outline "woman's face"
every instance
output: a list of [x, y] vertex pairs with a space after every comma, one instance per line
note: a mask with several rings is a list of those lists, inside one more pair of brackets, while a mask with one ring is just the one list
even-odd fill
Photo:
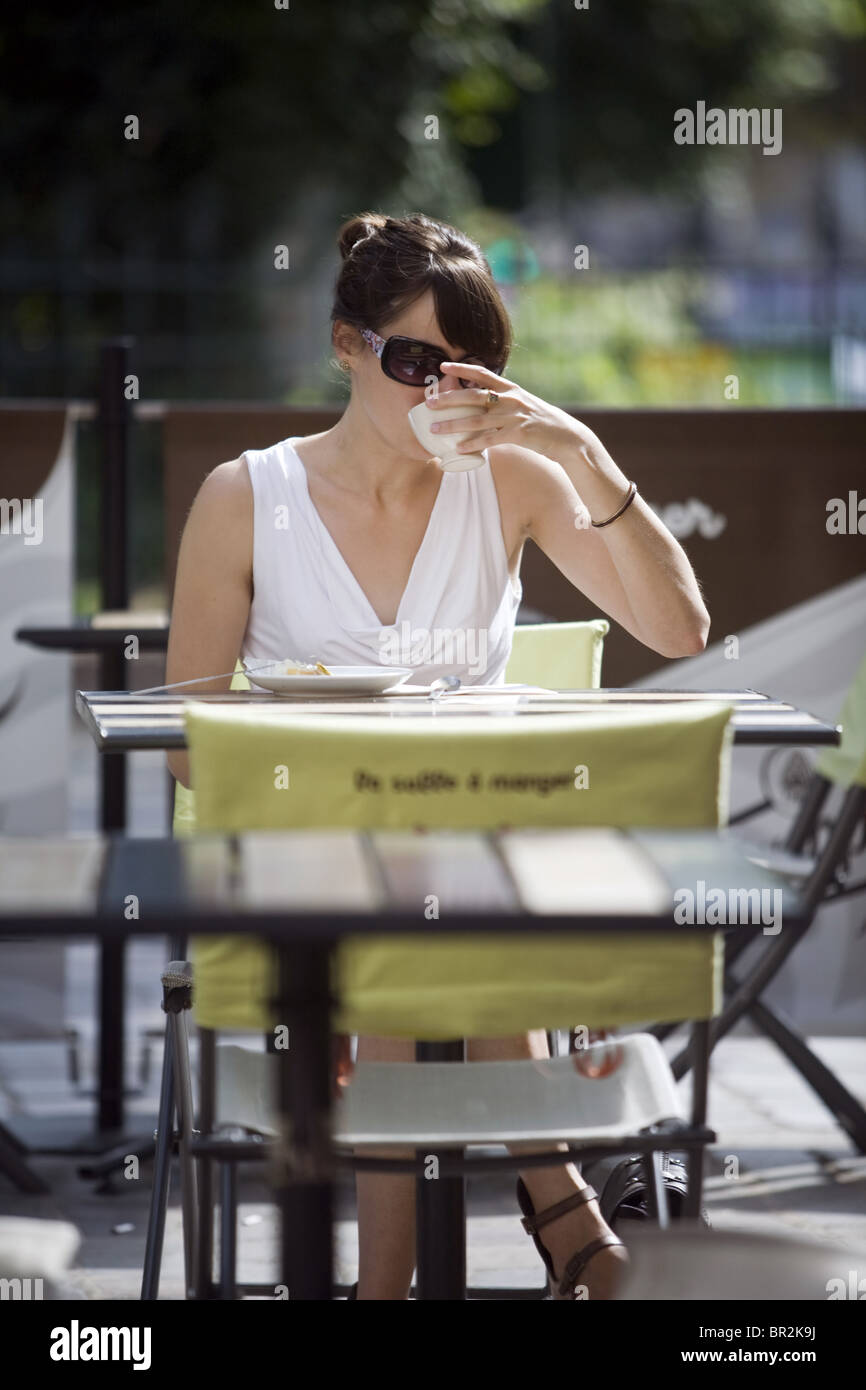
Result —
[[[416, 437], [407, 419], [408, 411], [425, 399], [425, 388], [405, 385], [386, 376], [372, 347], [354, 330], [342, 326], [346, 351], [339, 354], [351, 358], [353, 397], [371, 420], [378, 432], [396, 452], [419, 460], [430, 456]], [[438, 324], [432, 290], [428, 292], [380, 328], [380, 336], [386, 338], [396, 335], [414, 338], [439, 348], [448, 360], [457, 360], [467, 355], [464, 345], [448, 342]], [[459, 381], [444, 375], [437, 386], [441, 393], [461, 390]]]

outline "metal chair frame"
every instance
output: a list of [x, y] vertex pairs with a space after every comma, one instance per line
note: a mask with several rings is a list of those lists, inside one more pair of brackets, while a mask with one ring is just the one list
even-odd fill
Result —
[[[792, 1023], [762, 1001], [760, 997], [811, 926], [822, 905], [861, 890], [864, 884], [847, 884], [838, 877], [851, 855], [866, 818], [866, 788], [854, 784], [846, 791], [825, 843], [819, 851], [816, 844], [821, 824], [821, 813], [833, 783], [819, 773], [813, 773], [798, 811], [781, 848], [787, 853], [801, 856], [808, 845], [817, 849], [814, 858], [804, 859], [804, 870], [798, 886], [807, 911], [802, 924], [773, 938], [745, 978], [733, 968], [738, 957], [760, 934], [760, 928], [739, 928], [725, 940], [725, 1006], [709, 1027], [710, 1049], [746, 1015], [774, 1043], [821, 1100], [861, 1153], [866, 1153], [866, 1110], [818, 1057]], [[691, 1065], [687, 1048], [678, 1053], [671, 1064], [677, 1081], [687, 1074]], [[668, 1023], [648, 1029], [661, 1040], [669, 1036], [680, 1024]]]

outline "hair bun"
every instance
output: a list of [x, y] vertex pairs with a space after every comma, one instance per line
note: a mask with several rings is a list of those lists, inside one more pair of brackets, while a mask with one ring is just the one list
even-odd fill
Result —
[[344, 260], [351, 254], [355, 247], [377, 231], [383, 229], [389, 220], [384, 214], [369, 212], [357, 215], [349, 219], [342, 225], [338, 234], [338, 243], [341, 256]]

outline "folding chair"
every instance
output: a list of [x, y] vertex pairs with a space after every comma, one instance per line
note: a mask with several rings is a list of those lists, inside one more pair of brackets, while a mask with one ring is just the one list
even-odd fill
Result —
[[[847, 881], [848, 865], [862, 844], [866, 818], [866, 656], [859, 667], [840, 714], [842, 732], [839, 746], [822, 750], [800, 806], [781, 849], [755, 845], [754, 862], [767, 865], [795, 882], [807, 910], [802, 925], [786, 928], [770, 940], [747, 974], [733, 968], [738, 958], [762, 930], [739, 930], [725, 945], [725, 1006], [709, 1028], [712, 1047], [746, 1015], [775, 1043], [833, 1115], [861, 1153], [866, 1153], [866, 1110], [810, 1048], [796, 1028], [760, 998], [808, 930], [823, 904], [862, 891], [866, 884]], [[691, 1066], [686, 1048], [672, 1062], [674, 1074], [679, 1080]], [[822, 814], [833, 787], [839, 794], [839, 808], [829, 821]], [[651, 1030], [660, 1040], [674, 1030], [675, 1024], [663, 1024]]]
[[506, 667], [505, 682], [538, 685], [553, 689], [590, 689], [600, 687], [604, 637], [609, 633], [610, 624], [605, 618], [586, 621], [519, 625], [515, 627], [510, 658]]
[[[646, 710], [617, 717], [556, 715], [503, 722], [456, 715], [437, 721], [386, 722], [372, 717], [307, 716], [192, 703], [186, 711], [198, 830], [241, 831], [296, 828], [405, 829], [408, 811], [394, 783], [435, 765], [457, 789], [412, 810], [412, 826], [469, 831], [507, 826], [716, 826], [725, 819], [731, 712], [728, 705]], [[337, 952], [338, 1006], [335, 1031], [444, 1040], [512, 1034], [534, 1028], [571, 1026], [578, 1017], [590, 1027], [616, 1026], [651, 1017], [710, 1019], [717, 1007], [720, 934], [701, 937], [672, 930], [669, 936], [587, 934], [572, 942], [537, 934], [526, 940], [352, 938]], [[214, 1075], [215, 1048], [206, 1033], [226, 1029], [266, 1032], [274, 1023], [268, 1008], [271, 956], [257, 941], [199, 937], [195, 949], [195, 1003], [203, 1044], [199, 1130], [211, 1133], [218, 1099]], [[612, 1123], [575, 1123], [575, 1109], [548, 1114], [544, 1138], [555, 1132], [568, 1143], [598, 1140], [613, 1152], [645, 1151], [659, 1220], [667, 1219], [656, 1157], [674, 1145], [690, 1148], [689, 1216], [700, 1209], [703, 1146], [713, 1138], [704, 1126], [705, 1089], [695, 1087], [699, 1116], [688, 1129], [664, 1080], [667, 1070], [661, 1050], [651, 1039], [644, 1074], [655, 1078], [639, 1116], [640, 1142]], [[235, 1188], [223, 1168], [221, 1281], [214, 1284], [212, 1186], [200, 1181], [197, 1206], [191, 1179], [185, 1184], [184, 1213], [191, 1283], [197, 1297], [234, 1289]], [[536, 1138], [515, 1110], [489, 1094], [495, 1063], [478, 1061], [450, 1072], [456, 1149], [518, 1133], [522, 1142]], [[182, 1027], [170, 1040], [166, 1070], [179, 1078], [181, 1151], [193, 1151], [188, 1053]], [[459, 783], [468, 768], [479, 769], [483, 788], [493, 775], [558, 779], [557, 789], [528, 801], [524, 790], [468, 791]], [[408, 1078], [405, 1063], [373, 1074], [361, 1063], [351, 1084], [370, 1105]], [[155, 1181], [143, 1297], [154, 1297], [166, 1190]], [[435, 1063], [411, 1069], [418, 1098], [432, 1109], [444, 1081]], [[407, 1131], [393, 1106], [389, 1143], [421, 1148], [438, 1140], [430, 1126]], [[473, 1095], [485, 1097], [489, 1122], [475, 1139], [459, 1105]], [[357, 1143], [367, 1121], [347, 1107], [334, 1136], [338, 1147]], [[166, 1173], [172, 1135], [164, 1088], [157, 1168]], [[366, 798], [352, 775], [360, 767], [373, 768], [386, 794]], [[582, 793], [562, 773], [584, 762], [591, 768], [591, 791]], [[274, 785], [274, 767], [288, 764], [292, 791], [282, 792]], [[563, 1094], [575, 1095], [563, 1078], [577, 1075], [569, 1059], [562, 1059]], [[193, 798], [187, 793], [179, 799], [188, 816]], [[464, 1157], [460, 1171], [472, 1172], [472, 1158]], [[695, 1024], [698, 1051], [705, 1022]], [[515, 1063], [516, 1069], [532, 1071], [536, 1063]]]
[[[609, 620], [598, 618], [584, 621], [519, 624], [514, 630], [511, 653], [505, 671], [505, 682], [540, 686], [551, 689], [599, 689], [601, 682], [604, 641], [610, 627]], [[551, 1057], [560, 1052], [560, 1036], [548, 1031], [548, 1040]], [[565, 1051], [573, 1052], [575, 1045], [574, 1031], [570, 1028], [565, 1036]]]

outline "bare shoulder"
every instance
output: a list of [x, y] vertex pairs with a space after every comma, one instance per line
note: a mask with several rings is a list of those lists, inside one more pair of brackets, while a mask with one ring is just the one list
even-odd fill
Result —
[[235, 535], [252, 527], [254, 502], [252, 486], [245, 458], [241, 457], [218, 465], [204, 479], [195, 498], [189, 515], [188, 526], [200, 530], [228, 532]]
[[193, 555], [197, 564], [220, 565], [246, 573], [250, 568], [252, 556], [254, 507], [252, 486], [244, 456], [217, 465], [205, 478], [195, 497], [185, 526], [181, 549], [181, 557]]
[[533, 519], [540, 509], [549, 504], [558, 503], [575, 495], [573, 484], [560, 464], [545, 456], [522, 446], [504, 444], [488, 448], [488, 455], [504, 519], [508, 517], [510, 523], [518, 525], [524, 534], [529, 532]]
[[503, 444], [488, 448], [488, 456], [493, 470], [497, 477], [502, 476], [505, 481], [526, 480], [536, 482], [545, 477], [553, 479], [559, 475], [566, 476], [563, 469], [558, 463], [542, 454], [521, 446], [510, 444]]
[[196, 498], [196, 504], [201, 498], [208, 507], [216, 507], [252, 503], [252, 486], [245, 457], [241, 455], [236, 459], [219, 464], [204, 478]]

